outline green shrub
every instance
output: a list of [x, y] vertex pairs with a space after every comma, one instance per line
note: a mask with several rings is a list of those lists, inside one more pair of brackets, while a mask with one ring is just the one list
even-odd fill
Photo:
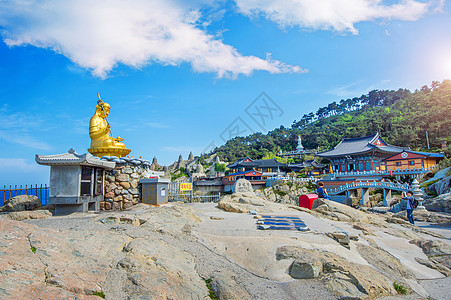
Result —
[[399, 283], [395, 281], [393, 284], [394, 287], [397, 293], [400, 294], [404, 295], [407, 294], [407, 290], [406, 287], [405, 287]]
[[103, 298], [105, 298], [105, 295], [103, 291], [96, 291], [98, 292], [93, 292], [93, 294], [91, 295], [97, 296]]
[[273, 192], [274, 190], [274, 194], [278, 195], [283, 197], [283, 196], [287, 195], [287, 193], [283, 191], [277, 190], [279, 189], [274, 189]]
[[218, 299], [215, 294], [211, 287], [210, 282], [211, 284], [212, 279], [203, 279], [209, 291], [209, 295], [210, 299], [214, 300], [218, 300]]
[[226, 168], [226, 165], [221, 163], [217, 164], [219, 163], [215, 164], [215, 171], [218, 172], [225, 172]]
[[36, 250], [38, 250], [34, 247], [32, 247], [30, 248], [33, 253], [36, 253]]

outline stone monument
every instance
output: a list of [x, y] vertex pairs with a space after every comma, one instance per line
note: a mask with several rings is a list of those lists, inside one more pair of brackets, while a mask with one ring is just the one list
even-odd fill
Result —
[[89, 132], [91, 140], [91, 145], [88, 151], [93, 155], [98, 157], [107, 156], [112, 156], [123, 157], [129, 154], [131, 150], [125, 148], [125, 144], [120, 142], [124, 140], [120, 137], [114, 138], [111, 133], [111, 127], [107, 120], [111, 107], [108, 103], [103, 102], [100, 98], [100, 96], [98, 93], [98, 99], [95, 114], [91, 117], [89, 127]]
[[233, 190], [234, 193], [254, 193], [252, 186], [252, 184], [247, 180], [242, 178], [240, 179], [239, 179], [234, 183]]

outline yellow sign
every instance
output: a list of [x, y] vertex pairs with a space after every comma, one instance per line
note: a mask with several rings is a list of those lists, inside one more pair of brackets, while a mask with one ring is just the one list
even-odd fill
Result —
[[180, 183], [180, 190], [183, 191], [191, 191], [192, 189], [192, 183]]

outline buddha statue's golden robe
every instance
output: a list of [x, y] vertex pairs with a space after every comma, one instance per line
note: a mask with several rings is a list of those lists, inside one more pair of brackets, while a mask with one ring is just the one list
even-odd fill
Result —
[[130, 153], [131, 150], [125, 148], [125, 144], [120, 142], [124, 140], [120, 137], [114, 138], [110, 135], [110, 126], [106, 119], [108, 115], [111, 108], [109, 104], [99, 100], [99, 102], [96, 106], [96, 110], [95, 114], [91, 117], [89, 127], [89, 132], [91, 140], [91, 146], [88, 150], [90, 153], [96, 156], [101, 157], [105, 155], [112, 156], [123, 157]]

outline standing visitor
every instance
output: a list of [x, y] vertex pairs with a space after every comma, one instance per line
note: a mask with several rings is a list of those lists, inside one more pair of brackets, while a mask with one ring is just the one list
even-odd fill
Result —
[[[413, 197], [413, 193], [412, 191], [408, 191], [407, 193], [407, 197], [402, 198], [407, 200], [407, 205], [406, 209], [407, 213], [407, 217], [410, 223], [413, 224], [414, 224], [413, 211], [415, 207], [415, 198]], [[405, 196], [405, 194], [403, 191], [403, 196]]]

